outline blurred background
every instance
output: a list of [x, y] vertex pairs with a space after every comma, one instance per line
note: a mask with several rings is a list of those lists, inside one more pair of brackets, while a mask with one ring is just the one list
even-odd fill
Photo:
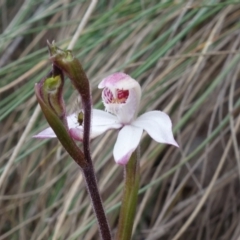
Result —
[[[161, 110], [169, 114], [173, 122], [174, 133], [180, 148], [156, 143], [147, 134], [143, 135], [141, 145], [141, 185], [133, 235], [133, 240], [240, 240], [240, 153], [239, 149], [240, 99], [239, 63], [240, 59], [240, 1], [200, 0], [180, 0], [170, 1], [148, 0], [101, 0], [97, 1], [69, 0], [0, 0], [0, 178], [0, 240], [6, 239], [37, 240], [44, 239], [63, 240], [86, 239], [84, 240], [99, 239], [98, 230], [79, 167], [68, 156], [57, 140], [39, 140], [31, 137], [48, 126], [39, 108], [34, 93], [34, 84], [47, 74], [51, 67], [45, 42], [55, 40], [59, 47], [66, 49], [71, 41], [74, 54], [81, 62], [90, 80], [95, 108], [104, 109], [101, 99], [101, 91], [96, 87], [103, 78], [116, 71], [123, 71], [139, 81], [143, 92], [140, 113], [152, 110]], [[123, 168], [115, 164], [112, 154], [113, 147], [118, 132], [110, 131], [91, 143], [93, 157], [99, 185], [113, 235], [116, 230], [123, 183]], [[68, 114], [82, 107], [70, 82], [67, 78], [64, 91]]]

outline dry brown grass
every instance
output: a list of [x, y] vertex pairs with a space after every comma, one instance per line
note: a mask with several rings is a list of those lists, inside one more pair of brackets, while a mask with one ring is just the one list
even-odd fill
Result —
[[[30, 137], [47, 125], [38, 107], [33, 91], [33, 84], [39, 81], [49, 69], [49, 62], [47, 58], [46, 40], [54, 40], [62, 47], [70, 46], [82, 62], [91, 82], [95, 107], [103, 109], [97, 84], [102, 78], [115, 71], [124, 71], [138, 80], [143, 88], [141, 112], [157, 109], [167, 112], [173, 120], [174, 130], [180, 149], [156, 143], [145, 134], [141, 143], [141, 187], [134, 229], [133, 239], [140, 240], [238, 240], [240, 235], [240, 186], [239, 117], [240, 107], [239, 54], [240, 38], [239, 23], [240, 5], [233, 1], [170, 1], [161, 4], [160, 1], [99, 1], [92, 12], [86, 18], [86, 25], [77, 32], [92, 1], [4, 1], [0, 2], [1, 13], [0, 57], [0, 100], [1, 121], [0, 154], [0, 239], [19, 239], [23, 240], [58, 239], [99, 239], [97, 228], [79, 168], [68, 156], [56, 140], [46, 141], [35, 140]], [[122, 168], [113, 162], [112, 150], [116, 137], [116, 132], [109, 132], [92, 142], [92, 152], [100, 189], [113, 233], [116, 227], [121, 197], [122, 179]], [[66, 100], [69, 113], [76, 108], [76, 94], [67, 79], [66, 84]], [[74, 34], [79, 35], [75, 42]]]

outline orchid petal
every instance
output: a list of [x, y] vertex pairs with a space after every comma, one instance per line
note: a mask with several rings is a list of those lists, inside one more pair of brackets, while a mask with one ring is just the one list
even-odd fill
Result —
[[[93, 109], [92, 114], [91, 138], [94, 138], [101, 134], [110, 129], [117, 129], [123, 126], [119, 123], [117, 118], [111, 114], [101, 110]], [[83, 127], [79, 125], [78, 121], [77, 120], [77, 114], [75, 113], [73, 114], [72, 114], [67, 117], [67, 121], [69, 129], [70, 134], [74, 139], [78, 141], [82, 141], [83, 137]], [[41, 139], [48, 138], [55, 138], [56, 136], [52, 128], [48, 128], [32, 137], [37, 138], [43, 138]]]
[[[54, 133], [53, 129], [49, 127], [49, 128], [46, 129], [42, 131], [36, 135], [33, 136], [33, 138], [47, 139], [48, 138], [56, 138], [56, 134]], [[78, 126], [79, 125], [77, 121], [76, 114], [72, 114], [67, 117], [67, 123], [69, 128], [74, 128]]]
[[[91, 128], [90, 139], [93, 139], [107, 131], [113, 129], [118, 129], [123, 125], [117, 124], [115, 125], [107, 125], [103, 126], [99, 125], [100, 126], [94, 125]], [[79, 141], [83, 141], [83, 128], [84, 127], [80, 126], [77, 128], [73, 128], [69, 130], [71, 136], [74, 140]]]
[[36, 135], [33, 136], [33, 138], [45, 139], [50, 138], [56, 138], [56, 136], [53, 130], [52, 131], [52, 127], [51, 129], [50, 127], [42, 131]]
[[169, 117], [166, 113], [159, 111], [153, 111], [145, 113], [137, 118], [132, 124], [133, 125], [137, 127], [142, 128], [146, 131], [147, 131], [150, 136], [157, 142], [171, 144], [177, 147], [179, 147], [177, 143], [174, 139], [172, 131], [172, 123]]
[[[101, 110], [93, 109], [92, 114], [91, 130], [90, 137], [92, 139], [111, 129], [117, 129], [122, 127], [122, 124], [119, 123], [117, 118], [113, 115]], [[71, 119], [72, 121], [71, 126], [73, 126], [69, 131], [72, 138], [78, 141], [82, 141], [83, 139], [83, 126], [78, 125], [74, 125], [74, 120], [72, 117]], [[75, 114], [75, 123], [76, 121], [77, 123], [77, 118]], [[70, 123], [69, 126], [70, 127]]]
[[67, 119], [68, 127], [69, 129], [78, 127], [79, 125], [78, 121], [77, 120], [77, 115], [78, 114], [74, 113], [72, 114], [68, 116], [67, 115]]
[[113, 115], [105, 111], [96, 109], [93, 109], [92, 112], [92, 126], [103, 126], [107, 125], [122, 126], [119, 122], [116, 116]]
[[[92, 111], [92, 115], [91, 124], [94, 126], [98, 126], [113, 125], [117, 124], [119, 127], [119, 122], [117, 118], [115, 116], [104, 111], [103, 110], [93, 109]], [[81, 128], [81, 126], [79, 126], [78, 120], [77, 113], [75, 113], [68, 116], [67, 119], [69, 129], [74, 128]]]
[[77, 127], [79, 128], [73, 128], [69, 129], [70, 136], [75, 140], [78, 141], [83, 141], [83, 128]]
[[142, 135], [143, 129], [129, 125], [125, 125], [120, 131], [118, 135], [117, 141], [116, 141], [113, 152], [114, 158], [117, 164], [123, 165], [127, 164], [128, 161], [131, 156], [131, 155], [135, 150], [139, 144]]

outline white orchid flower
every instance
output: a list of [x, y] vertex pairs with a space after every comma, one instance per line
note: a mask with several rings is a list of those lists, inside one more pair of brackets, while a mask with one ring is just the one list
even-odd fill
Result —
[[[138, 82], [125, 73], [114, 73], [101, 81], [98, 87], [103, 89], [102, 94], [103, 103], [106, 111], [93, 109], [92, 113], [91, 132], [91, 139], [92, 139], [111, 129], [120, 129], [114, 148], [113, 153], [116, 163], [123, 165], [127, 164], [128, 160], [139, 144], [144, 129], [156, 142], [170, 144], [178, 147], [177, 143], [174, 139], [172, 131], [172, 123], [169, 117], [166, 113], [159, 111], [153, 111], [147, 112], [137, 117], [141, 96], [141, 88]], [[81, 142], [83, 138], [83, 126], [78, 123], [78, 112], [67, 117], [69, 132], [73, 139]], [[50, 127], [35, 136], [37, 138], [53, 138], [57, 136]]]

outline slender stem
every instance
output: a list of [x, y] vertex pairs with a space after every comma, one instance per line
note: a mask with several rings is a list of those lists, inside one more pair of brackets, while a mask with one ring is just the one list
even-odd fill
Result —
[[92, 108], [91, 95], [88, 100], [83, 102], [84, 115], [84, 119], [83, 136], [83, 151], [87, 162], [92, 164], [92, 161], [90, 149], [90, 141], [91, 123], [91, 116]]
[[102, 240], [112, 240], [110, 230], [106, 216], [104, 210], [102, 203], [102, 201], [99, 193], [96, 179], [93, 166], [91, 163], [88, 163], [88, 167], [84, 167], [83, 169], [83, 173], [87, 187], [88, 192], [90, 196], [94, 211], [98, 221], [99, 229], [101, 237]]
[[116, 237], [117, 240], [129, 240], [131, 239], [132, 231], [137, 204], [138, 193], [140, 176], [140, 171], [138, 158], [137, 149], [132, 155], [128, 163], [124, 168], [125, 180], [124, 187], [124, 191], [122, 200], [122, 204], [121, 208], [120, 213], [119, 223], [117, 232]]

